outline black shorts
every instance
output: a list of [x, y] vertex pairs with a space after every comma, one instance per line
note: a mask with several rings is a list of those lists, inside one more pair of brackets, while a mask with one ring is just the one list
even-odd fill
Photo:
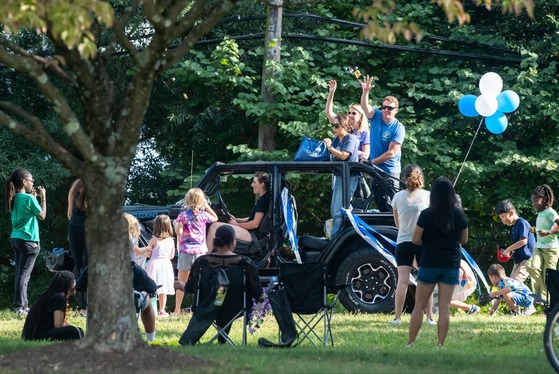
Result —
[[421, 246], [414, 244], [411, 242], [403, 242], [398, 244], [397, 243], [396, 252], [396, 261], [398, 266], [412, 266], [414, 258], [415, 257], [417, 261], [417, 267], [419, 264], [421, 253]]

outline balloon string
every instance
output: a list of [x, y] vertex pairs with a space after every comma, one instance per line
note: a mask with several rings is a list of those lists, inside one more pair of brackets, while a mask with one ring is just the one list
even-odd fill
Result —
[[481, 125], [483, 121], [483, 116], [482, 118], [475, 133], [471, 143], [459, 171], [453, 184], [453, 186], [454, 188], [462, 171], [465, 165], [465, 163], [468, 157], [473, 145], [479, 131], [481, 127]]

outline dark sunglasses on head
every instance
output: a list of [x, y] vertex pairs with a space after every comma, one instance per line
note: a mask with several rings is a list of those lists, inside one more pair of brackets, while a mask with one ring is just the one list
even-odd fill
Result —
[[391, 111], [397, 108], [398, 107], [393, 106], [389, 106], [383, 105], [382, 108], [382, 110], [386, 110]]

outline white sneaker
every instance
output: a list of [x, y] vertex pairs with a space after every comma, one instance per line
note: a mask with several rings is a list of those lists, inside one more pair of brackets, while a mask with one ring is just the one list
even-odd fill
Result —
[[537, 311], [533, 304], [526, 308], [525, 308], [523, 313], [525, 316], [529, 316], [536, 312]]
[[437, 325], [437, 322], [435, 320], [431, 319], [427, 319], [425, 323], [429, 325]]
[[395, 325], [399, 325], [401, 324], [401, 320], [400, 318], [396, 318], [392, 320], [391, 323]]

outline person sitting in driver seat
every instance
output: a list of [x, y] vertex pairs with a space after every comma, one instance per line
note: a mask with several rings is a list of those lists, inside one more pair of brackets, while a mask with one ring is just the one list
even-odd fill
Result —
[[[250, 243], [254, 241], [249, 231], [258, 229], [269, 209], [272, 199], [270, 192], [270, 176], [268, 173], [260, 171], [255, 173], [251, 184], [254, 194], [258, 195], [259, 197], [255, 205], [247, 218], [236, 218], [231, 215], [228, 217], [228, 224], [232, 226], [235, 231], [236, 237], [238, 240]], [[208, 229], [207, 243], [213, 243], [217, 229], [221, 226], [227, 223], [219, 222], [213, 222]]]

